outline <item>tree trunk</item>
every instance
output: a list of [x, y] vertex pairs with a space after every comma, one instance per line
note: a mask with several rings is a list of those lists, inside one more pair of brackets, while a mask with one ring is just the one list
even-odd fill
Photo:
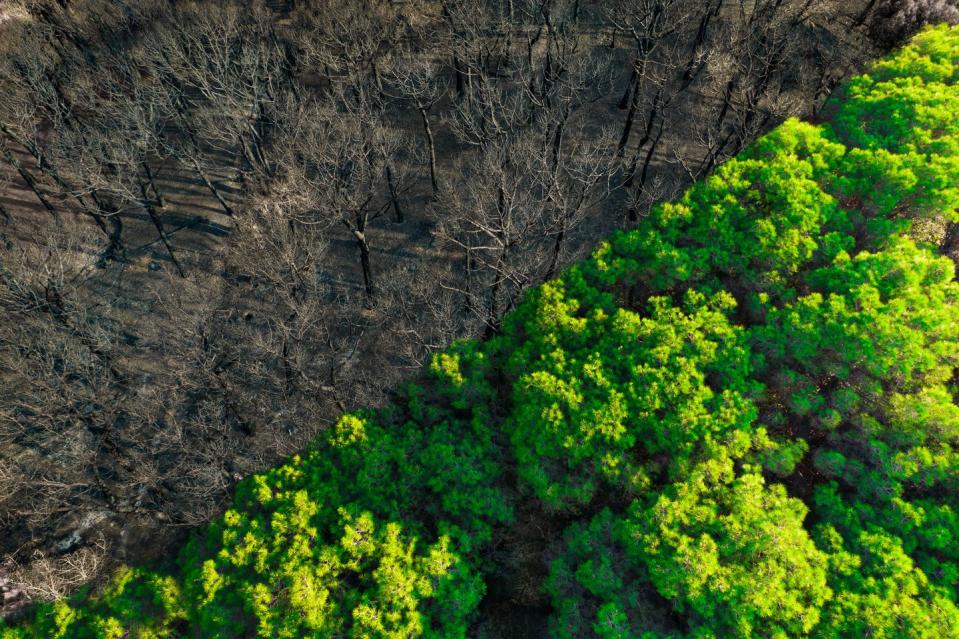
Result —
[[574, 24], [578, 22], [581, 10], [581, 0], [575, 0], [572, 9], [571, 22]]
[[487, 309], [487, 314], [483, 338], [488, 339], [494, 336], [498, 330], [498, 304], [499, 288], [502, 281], [498, 272], [494, 274], [495, 279], [490, 288]]
[[107, 229], [105, 224], [99, 215], [99, 211], [95, 212], [91, 210], [84, 199], [79, 194], [75, 194], [74, 198], [81, 207], [93, 220], [97, 226], [104, 234], [107, 238], [111, 238], [111, 234]]
[[[17, 138], [7, 127], [0, 125], [0, 129], [7, 138], [24, 148], [35, 158], [41, 171], [52, 179], [60, 188], [64, 197], [71, 195], [78, 204], [83, 212], [90, 216], [98, 227], [111, 241], [111, 252], [115, 247], [113, 237], [106, 227], [99, 214], [101, 208], [94, 191], [93, 196], [97, 206], [97, 211], [89, 207], [83, 198], [59, 173], [35, 144], [29, 144]], [[41, 197], [31, 176], [18, 165], [18, 171], [37, 195]], [[19, 165], [18, 161], [7, 150], [8, 162], [12, 160]], [[57, 214], [50, 209], [49, 203], [44, 200], [44, 205], [55, 215]]]
[[387, 162], [385, 169], [387, 179], [388, 187], [390, 194], [391, 202], [394, 212], [396, 222], [400, 223], [404, 221], [404, 215], [399, 203], [396, 186], [392, 170], [390, 164]]
[[464, 246], [464, 278], [465, 282], [464, 297], [464, 307], [466, 316], [473, 315], [479, 316], [474, 303], [473, 284], [473, 258], [471, 249]]
[[144, 161], [142, 164], [149, 182], [151, 188], [156, 197], [157, 205], [161, 208], [165, 208], [165, 201], [156, 184], [153, 173], [150, 168], [148, 163]]
[[856, 26], [861, 27], [866, 21], [869, 16], [872, 12], [876, 5], [879, 0], [870, 0], [866, 6], [856, 19]]
[[697, 172], [698, 175], [702, 175], [709, 174], [715, 167], [718, 162], [722, 152], [727, 146], [736, 132], [730, 131], [722, 141], [717, 145], [713, 146], [707, 150], [707, 154], [700, 166]]
[[[489, 288], [489, 295], [487, 307], [486, 328], [484, 332], [484, 338], [490, 338], [498, 332], [500, 324], [500, 312], [499, 299], [500, 289], [504, 280], [503, 273], [507, 263], [507, 257], [509, 250], [509, 240], [502, 228], [497, 233], [498, 239], [502, 247], [498, 254], [492, 271], [494, 279]], [[498, 190], [497, 203], [497, 208], [500, 220], [505, 218], [505, 192], [501, 186]]]
[[115, 211], [107, 217], [111, 226], [111, 230], [109, 234], [110, 244], [106, 255], [115, 259], [118, 253], [122, 259], [125, 255], [125, 251], [122, 242], [122, 233], [123, 227], [121, 218]]
[[294, 372], [289, 360], [289, 349], [287, 337], [284, 337], [281, 349], [281, 358], [285, 384], [285, 389], [287, 396], [291, 396], [294, 391]]
[[381, 75], [374, 59], [370, 59], [370, 62], [369, 62], [375, 86], [376, 86], [378, 94], [381, 99], [385, 97], [382, 82]]
[[663, 116], [660, 112], [662, 106], [660, 102], [663, 90], [662, 85], [658, 90], [647, 118], [642, 137], [637, 146], [628, 170], [624, 186], [628, 187], [632, 185], [636, 170], [640, 153], [645, 145], [652, 137], [652, 130], [657, 120], [661, 120], [661, 128], [663, 123], [662, 120]]
[[195, 157], [191, 155], [190, 159], [198, 175], [206, 186], [211, 192], [229, 217], [234, 217], [234, 213], [232, 209], [206, 175]]
[[484, 339], [489, 339], [498, 332], [500, 323], [499, 296], [499, 292], [503, 281], [502, 270], [505, 264], [505, 247], [497, 259], [496, 265], [493, 272], [494, 280], [489, 289], [489, 295], [487, 309], [486, 327], [484, 331]]
[[550, 265], [544, 278], [544, 282], [553, 278], [556, 272], [566, 233], [566, 225], [565, 219], [558, 233], [555, 238], [552, 250]]
[[122, 221], [116, 210], [110, 210], [105, 204], [95, 189], [91, 189], [91, 196], [101, 216], [108, 219], [112, 228], [108, 235], [110, 239], [110, 244], [109, 253], [114, 254], [118, 252], [123, 253], [122, 236]]
[[112, 245], [112, 238], [111, 234], [107, 229], [100, 215], [101, 208], [98, 197], [94, 196], [94, 200], [97, 205], [96, 210], [89, 206], [85, 200], [59, 173], [56, 169], [45, 160], [41, 154], [34, 152], [34, 156], [38, 159], [41, 169], [45, 174], [52, 178], [61, 189], [64, 196], [71, 194], [73, 198], [78, 204], [83, 212], [90, 216], [104, 235], [111, 239]]
[[439, 190], [436, 174], [436, 157], [435, 144], [427, 111], [424, 107], [419, 109], [427, 142], [429, 157], [429, 166], [433, 199], [437, 197]]
[[633, 96], [630, 102], [622, 134], [617, 146], [617, 157], [624, 157], [626, 147], [628, 143], [636, 112], [639, 92], [638, 89], [633, 92]]
[[[665, 126], [665, 119], [661, 119], [658, 131], [649, 148], [646, 154], [641, 172], [637, 195], [642, 194], [648, 178], [648, 174], [651, 163], [657, 149], [663, 137]], [[638, 211], [636, 207], [636, 201], [634, 200], [633, 205], [630, 210], [629, 219], [635, 222], [638, 218]]]
[[457, 55], [453, 54], [453, 64], [455, 79], [456, 94], [458, 99], [462, 100], [465, 92], [464, 83], [464, 77], [465, 75], [462, 69], [462, 65]]
[[247, 144], [245, 136], [240, 135], [238, 138], [243, 157], [248, 168], [252, 172], [256, 172], [256, 169], [258, 162], [251, 147]]
[[22, 165], [13, 155], [8, 149], [4, 149], [4, 154], [5, 160], [15, 168], [28, 187], [34, 194], [48, 212], [56, 218], [60, 215], [39, 189], [35, 179]]
[[374, 294], [374, 289], [369, 246], [364, 233], [354, 230], [353, 233], [357, 243], [360, 253], [361, 266], [365, 292], [367, 297], [368, 301], [372, 301]]
[[568, 104], [563, 116], [558, 123], [555, 130], [552, 143], [552, 168], [555, 172], [559, 163], [559, 158], [562, 146], [565, 125], [568, 120]]
[[373, 298], [375, 293], [368, 240], [365, 234], [366, 218], [363, 214], [359, 212], [355, 214], [355, 225], [351, 225], [349, 221], [345, 219], [342, 220], [353, 236], [356, 242], [360, 252], [360, 258], [363, 281], [368, 303], [372, 303]]
[[732, 104], [732, 94], [739, 79], [738, 74], [734, 74], [730, 79], [724, 90], [722, 107], [716, 121], [715, 126], [718, 131], [721, 131]]
[[[464, 73], [462, 68], [462, 64], [455, 50], [455, 44], [452, 56], [452, 62], [455, 78], [457, 99], [462, 99], [464, 96]], [[449, 28], [451, 35], [455, 36], [456, 32], [455, 26], [447, 3], [443, 1], [442, 8], [442, 14]]]
[[506, 37], [504, 49], [504, 58], [503, 63], [507, 70], [507, 74], [512, 64], [511, 54], [513, 39], [513, 33], [515, 22], [515, 13], [514, 0], [507, 0], [506, 11]]
[[629, 106], [622, 134], [617, 146], [617, 157], [623, 158], [626, 149], [634, 122], [640, 99], [640, 80], [644, 76], [646, 63], [649, 55], [644, 53], [643, 64], [643, 68], [639, 69], [634, 61], [634, 79], [631, 98], [629, 102]]
[[638, 84], [638, 74], [634, 63], [626, 89], [618, 105], [619, 110], [625, 110], [630, 103], [630, 97], [636, 89], [635, 85]]
[[705, 42], [708, 34], [708, 28], [711, 21], [718, 16], [722, 6], [722, 0], [718, 0], [713, 7], [713, 0], [709, 0], [699, 24], [689, 60], [683, 74], [683, 83], [684, 89], [689, 86], [704, 66], [704, 63], [697, 64], [697, 60]]
[[163, 226], [162, 222], [157, 214], [147, 193], [146, 186], [140, 181], [139, 185], [143, 200], [143, 205], [157, 231], [159, 236], [167, 251], [181, 278], [186, 278], [184, 270], [176, 257]]

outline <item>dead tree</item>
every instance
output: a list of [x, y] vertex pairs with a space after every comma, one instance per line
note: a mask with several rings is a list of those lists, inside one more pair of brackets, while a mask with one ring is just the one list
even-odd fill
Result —
[[631, 68], [630, 78], [619, 107], [627, 110], [623, 130], [617, 145], [617, 152], [620, 157], [625, 156], [625, 150], [630, 138], [643, 93], [641, 89], [657, 50], [673, 35], [685, 27], [691, 15], [685, 3], [680, 0], [642, 0], [638, 2], [617, 2], [608, 11], [608, 19], [615, 29], [631, 36], [635, 47]]
[[151, 193], [149, 173], [144, 169], [153, 158], [157, 148], [154, 123], [150, 121], [150, 115], [142, 112], [144, 102], [113, 95], [113, 100], [95, 100], [89, 107], [90, 115], [76, 126], [61, 132], [57, 139], [57, 157], [62, 158], [61, 164], [70, 165], [74, 174], [78, 175], [101, 206], [110, 208], [115, 218], [135, 210], [145, 211], [179, 275], [185, 277], [185, 271], [176, 254], [158, 211], [156, 199]]
[[389, 185], [391, 175], [387, 171], [396, 152], [397, 140], [383, 130], [378, 111], [366, 96], [367, 86], [345, 88], [332, 105], [304, 105], [297, 102], [287, 108], [280, 128], [285, 134], [283, 146], [286, 151], [277, 164], [285, 170], [296, 171], [305, 186], [317, 194], [313, 209], [316, 224], [333, 224], [346, 229], [358, 253], [363, 286], [368, 303], [372, 303], [376, 289], [370, 238], [370, 224], [387, 213], [395, 201], [396, 183]]
[[433, 199], [437, 197], [440, 188], [437, 176], [437, 162], [435, 141], [430, 119], [430, 113], [436, 105], [446, 95], [446, 85], [438, 67], [434, 64], [422, 61], [410, 60], [396, 63], [391, 66], [388, 81], [390, 92], [408, 101], [416, 109], [422, 124], [425, 143], [428, 155], [428, 165]]
[[127, 459], [121, 450], [113, 450], [116, 443], [113, 426], [123, 403], [117, 400], [125, 378], [115, 359], [115, 335], [90, 304], [84, 302], [80, 289], [93, 270], [95, 258], [90, 235], [68, 218], [44, 227], [31, 242], [4, 249], [0, 267], [0, 307], [7, 320], [0, 325], [0, 372], [8, 390], [0, 400], [0, 443], [8, 453], [3, 460], [16, 468], [7, 475], [12, 484], [3, 485], [3, 493], [13, 492], [14, 498], [0, 503], [0, 526], [4, 531], [7, 552], [20, 545], [25, 557], [41, 543], [65, 537], [70, 528], [89, 513], [110, 508], [108, 500], [120, 497], [108, 468]]
[[[272, 122], [272, 105], [280, 93], [289, 90], [290, 79], [285, 67], [285, 58], [275, 41], [267, 13], [262, 8], [250, 11], [234, 4], [217, 5], [188, 3], [178, 8], [176, 20], [160, 24], [147, 44], [145, 57], [152, 72], [162, 79], [168, 96], [164, 98], [173, 108], [178, 118], [177, 127], [183, 138], [180, 152], [218, 199], [223, 199], [203, 169], [203, 153], [208, 147], [223, 165], [224, 159], [239, 153], [248, 172], [256, 176], [272, 172], [265, 150]], [[230, 207], [222, 200], [221, 205], [231, 215]]]
[[0, 141], [0, 153], [2, 153], [4, 161], [12, 167], [18, 174], [24, 182], [29, 190], [33, 193], [44, 208], [54, 217], [58, 217], [58, 212], [48, 198], [40, 188], [37, 180], [30, 171], [26, 169], [10, 148], [8, 141]]
[[908, 36], [917, 31], [924, 25], [944, 22], [952, 24], [959, 22], [959, 6], [952, 0], [870, 0], [856, 19], [859, 26], [868, 25], [873, 36], [884, 42], [894, 44], [904, 41]]
[[[10, 192], [12, 181], [8, 173], [4, 172], [0, 172], [0, 217], [5, 225], [13, 222], [13, 218], [8, 210], [6, 205], [2, 199], [3, 195]], [[0, 149], [4, 149], [4, 142], [0, 141]]]

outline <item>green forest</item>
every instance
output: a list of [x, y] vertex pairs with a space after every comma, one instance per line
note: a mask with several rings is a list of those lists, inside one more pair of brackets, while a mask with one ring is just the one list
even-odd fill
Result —
[[332, 637], [381, 638], [494, 636], [488, 619], [512, 614], [497, 605], [500, 584], [523, 574], [542, 594], [550, 635], [561, 639], [846, 637], [946, 639], [959, 636], [959, 292], [954, 265], [931, 237], [959, 218], [959, 27], [926, 29], [905, 46], [844, 84], [812, 123], [790, 119], [689, 189], [680, 199], [656, 206], [637, 228], [617, 233], [558, 277], [529, 291], [493, 337], [460, 342], [436, 355], [417, 379], [396, 389], [387, 408], [348, 414], [297, 457], [241, 482], [229, 510], [190, 540], [171, 565], [124, 568], [104, 587], [38, 606], [28, 617], [0, 631], [1, 638]]

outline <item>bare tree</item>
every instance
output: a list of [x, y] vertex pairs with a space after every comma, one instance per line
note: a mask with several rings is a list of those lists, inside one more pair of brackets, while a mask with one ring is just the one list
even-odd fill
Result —
[[[58, 164], [69, 165], [73, 174], [78, 175], [94, 197], [99, 209], [109, 208], [111, 219], [119, 220], [120, 216], [134, 210], [142, 210], [146, 212], [178, 273], [183, 277], [185, 272], [174, 250], [157, 209], [160, 200], [149, 164], [156, 155], [158, 146], [155, 131], [159, 125], [153, 121], [156, 114], [150, 112], [151, 102], [136, 99], [136, 86], [128, 82], [119, 82], [107, 99], [97, 99], [84, 106], [89, 114], [84, 120], [61, 132], [55, 142], [52, 155], [60, 160]], [[123, 92], [127, 88], [133, 95], [129, 99]], [[120, 239], [111, 237], [116, 245]]]
[[24, 182], [29, 190], [35, 195], [37, 199], [48, 212], [55, 217], [58, 217], [58, 212], [40, 187], [37, 180], [30, 171], [26, 169], [21, 161], [16, 157], [7, 140], [0, 140], [0, 151], [6, 163], [10, 165], [18, 174]]
[[590, 204], [589, 197], [607, 174], [603, 147], [566, 149], [555, 160], [551, 145], [542, 143], [542, 137], [527, 133], [487, 144], [477, 157], [463, 166], [461, 172], [465, 178], [460, 187], [442, 195], [436, 207], [445, 213], [439, 221], [438, 237], [462, 254], [462, 269], [455, 281], [445, 285], [463, 294], [467, 311], [476, 317], [487, 335], [496, 332], [503, 315], [516, 305], [523, 290], [556, 272], [569, 233], [581, 219]]
[[284, 104], [278, 123], [277, 133], [283, 153], [277, 157], [278, 176], [284, 175], [282, 183], [288, 183], [294, 175], [300, 190], [308, 196], [309, 207], [303, 214], [313, 216], [309, 224], [329, 229], [335, 227], [345, 228], [358, 252], [363, 285], [368, 300], [372, 301], [375, 291], [369, 232], [371, 222], [383, 216], [393, 204], [396, 185], [387, 169], [395, 152], [396, 140], [384, 131], [377, 111], [368, 100], [365, 93], [351, 85], [343, 90], [332, 104], [305, 103], [296, 99]]
[[0, 325], [0, 374], [8, 390], [0, 400], [0, 441], [5, 448], [4, 460], [13, 470], [3, 474], [13, 483], [2, 487], [12, 498], [3, 502], [0, 523], [9, 535], [29, 549], [33, 539], [60, 535], [92, 508], [107, 508], [106, 499], [115, 494], [105, 468], [116, 443], [110, 425], [119, 413], [118, 392], [124, 376], [115, 365], [115, 339], [109, 324], [99, 319], [96, 307], [81, 301], [80, 288], [93, 271], [95, 259], [94, 243], [84, 229], [65, 219], [46, 227], [47, 236], [37, 236], [33, 242], [5, 248], [0, 265], [0, 305], [8, 320]]
[[164, 139], [168, 151], [192, 167], [229, 216], [234, 213], [208, 175], [207, 164], [224, 164], [224, 159], [238, 154], [247, 169], [255, 177], [273, 171], [264, 151], [272, 124], [272, 106], [282, 92], [289, 90], [291, 78], [284, 51], [276, 39], [265, 8], [258, 3], [251, 8], [229, 3], [224, 4], [188, 3], [178, 7], [176, 22], [160, 23], [143, 48], [144, 67], [161, 80], [161, 89], [153, 97], [161, 107], [175, 114], [175, 130]]
[[441, 11], [446, 34], [441, 40], [450, 59], [455, 82], [456, 95], [458, 99], [472, 99], [474, 90], [499, 74], [508, 56], [507, 46], [510, 42], [511, 24], [504, 30], [501, 17], [482, 4], [461, 0], [442, 0]]
[[[4, 194], [9, 193], [11, 188], [12, 181], [8, 172], [0, 172], [0, 223], [7, 225], [11, 224], [14, 220], [2, 198]], [[0, 141], [0, 154], [5, 150], [5, 142]], [[0, 233], [0, 239], [2, 239], [2, 233]]]
[[619, 106], [627, 110], [624, 126], [617, 147], [618, 155], [623, 156], [629, 140], [643, 93], [641, 84], [647, 77], [650, 66], [658, 49], [673, 34], [684, 27], [686, 22], [690, 17], [690, 13], [681, 0], [642, 0], [638, 2], [616, 2], [609, 10], [609, 19], [616, 30], [630, 35], [635, 45], [635, 50], [629, 82]]
[[926, 24], [946, 22], [952, 24], [959, 22], [959, 5], [953, 0], [871, 0], [859, 16], [860, 25], [870, 20], [872, 33], [877, 37], [889, 42], [900, 42]]
[[438, 66], [431, 62], [419, 60], [403, 61], [392, 64], [388, 79], [391, 91], [410, 102], [417, 111], [421, 120], [428, 156], [428, 164], [432, 193], [434, 200], [439, 192], [437, 172], [436, 145], [430, 119], [430, 113], [439, 101], [445, 96], [446, 86]]
[[27, 564], [15, 566], [10, 578], [17, 586], [18, 590], [31, 600], [50, 601], [61, 599], [77, 588], [89, 583], [101, 575], [107, 563], [107, 542], [101, 535], [94, 538], [91, 543], [75, 551], [60, 555], [36, 550]]

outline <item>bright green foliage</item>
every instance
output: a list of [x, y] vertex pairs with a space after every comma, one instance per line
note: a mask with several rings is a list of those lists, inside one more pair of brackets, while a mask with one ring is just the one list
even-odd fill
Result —
[[[827, 585], [828, 556], [817, 548], [802, 525], [808, 509], [799, 500], [787, 497], [783, 486], [769, 486], [747, 463], [738, 474], [734, 467], [734, 457], [740, 458], [750, 449], [749, 440], [711, 447], [708, 458], [692, 467], [685, 480], [670, 485], [656, 498], [634, 501], [623, 518], [616, 518], [606, 509], [587, 526], [575, 523], [567, 533], [565, 554], [553, 564], [548, 587], [558, 605], [553, 630], [557, 637], [590, 636], [589, 628], [599, 637], [676, 636], [705, 637], [783, 637], [807, 634], [818, 624], [820, 607], [833, 596]], [[671, 628], [668, 615], [659, 602], [665, 600], [687, 620], [686, 629]]]
[[817, 549], [802, 525], [807, 509], [799, 500], [787, 497], [783, 486], [766, 486], [760, 474], [747, 471], [736, 478], [730, 460], [716, 460], [694, 470], [686, 481], [671, 486], [647, 509], [635, 503], [626, 522], [627, 551], [645, 563], [652, 582], [661, 595], [672, 601], [677, 611], [687, 613], [693, 636], [705, 636], [704, 630], [717, 637], [785, 637], [806, 634], [818, 624], [820, 607], [832, 596], [826, 585], [826, 555]]
[[0, 629], [2, 639], [17, 639], [28, 637], [39, 637], [54, 639], [125, 639], [130, 636], [139, 639], [164, 639], [179, 637], [188, 612], [180, 583], [174, 577], [139, 569], [121, 568], [101, 595], [83, 608], [72, 608], [62, 601], [40, 608], [28, 633]]
[[428, 519], [436, 522], [436, 533], [449, 535], [465, 552], [490, 540], [494, 524], [509, 521], [512, 510], [499, 482], [500, 469], [492, 442], [493, 433], [483, 415], [460, 420], [447, 411], [424, 401], [419, 390], [409, 390], [408, 416], [395, 409], [396, 421], [383, 422], [375, 418], [349, 415], [343, 418], [331, 434], [330, 445], [312, 452], [307, 465], [312, 471], [307, 490], [313, 495], [324, 495], [331, 504], [353, 504], [391, 518], [416, 521]]
[[[764, 294], [774, 300], [791, 300], [796, 296], [797, 274], [820, 257], [819, 236], [826, 232], [847, 228], [846, 215], [813, 178], [816, 172], [813, 161], [796, 155], [780, 153], [757, 159], [734, 159], [724, 165], [711, 177], [690, 189], [679, 203], [659, 206], [653, 214], [653, 222], [662, 228], [661, 240], [681, 245], [691, 283], [713, 289], [727, 288], [741, 297]], [[791, 122], [783, 127], [782, 135], [788, 135], [790, 128], [804, 126]], [[836, 151], [823, 141], [823, 150], [829, 154]]]
[[469, 552], [490, 540], [493, 526], [511, 520], [510, 499], [504, 494], [489, 421], [490, 388], [482, 379], [483, 355], [467, 344], [437, 357], [431, 372], [432, 399], [423, 387], [411, 386], [398, 396], [393, 407], [380, 413], [344, 416], [330, 434], [301, 456], [239, 484], [233, 507], [186, 547], [179, 560], [182, 581], [145, 571], [125, 571], [94, 603], [74, 610], [62, 603], [39, 611], [34, 629], [42, 636], [85, 637], [179, 637], [183, 629], [201, 637], [462, 637], [486, 589]]
[[655, 459], [665, 453], [674, 466], [681, 465], [699, 440], [736, 428], [748, 428], [756, 411], [742, 393], [748, 390], [748, 357], [742, 333], [730, 325], [725, 314], [734, 305], [727, 294], [708, 300], [690, 290], [680, 310], [664, 298], [650, 298], [648, 317], [620, 308], [610, 313], [598, 308], [582, 317], [580, 302], [564, 296], [561, 280], [542, 286], [512, 318], [525, 340], [513, 349], [506, 369], [517, 378], [513, 385], [514, 412], [506, 424], [517, 457], [519, 477], [529, 484], [534, 494], [551, 508], [589, 503], [603, 482], [636, 494], [646, 489], [663, 464]]
[[[943, 26], [923, 32], [901, 51], [876, 65], [871, 73], [857, 77], [849, 82], [836, 106], [833, 127], [840, 139], [855, 148], [843, 168], [851, 179], [873, 180], [882, 173], [890, 176], [887, 186], [894, 186], [900, 192], [892, 198], [899, 201], [893, 206], [879, 206], [879, 213], [914, 211], [921, 214], [931, 212], [953, 218], [959, 215], [959, 121], [954, 115], [959, 112], [959, 92], [956, 88], [956, 53], [959, 48], [959, 36], [954, 29]], [[879, 188], [887, 196], [894, 194], [889, 188]]]
[[575, 639], [592, 636], [609, 639], [641, 636], [642, 631], [664, 635], [670, 630], [669, 609], [663, 602], [651, 597], [650, 585], [642, 565], [626, 554], [626, 541], [622, 537], [624, 520], [606, 508], [588, 522], [576, 522], [565, 532], [563, 554], [552, 563], [546, 588], [553, 600], [555, 610], [550, 626], [551, 635], [559, 639]]
[[621, 291], [625, 285], [661, 294], [692, 286], [707, 291], [727, 290], [735, 295], [745, 311], [754, 314], [771, 302], [793, 301], [802, 285], [801, 271], [828, 263], [837, 252], [853, 248], [856, 216], [842, 209], [833, 195], [822, 189], [822, 181], [833, 180], [836, 164], [842, 161], [846, 149], [828, 138], [820, 128], [791, 119], [737, 158], [728, 162], [704, 182], [696, 184], [677, 202], [654, 207], [646, 225], [635, 231], [617, 234], [594, 254], [593, 259], [575, 268], [594, 286]]
[[256, 636], [273, 637], [333, 636], [406, 638], [436, 631], [441, 636], [458, 636], [465, 626], [465, 618], [483, 594], [482, 584], [450, 549], [447, 537], [425, 547], [405, 535], [397, 523], [378, 525], [368, 512], [354, 516], [342, 509], [339, 536], [324, 543], [323, 538], [311, 524], [318, 507], [301, 491], [291, 494], [272, 490], [261, 482], [262, 507], [272, 512], [270, 518], [248, 516], [233, 509], [227, 512], [219, 526], [211, 529], [207, 543], [220, 548], [211, 559], [187, 561], [187, 595], [195, 604], [195, 614], [199, 627], [211, 634], [246, 635], [255, 629]]
[[[531, 290], [492, 341], [459, 343], [435, 356], [419, 384], [406, 387], [382, 410], [345, 416], [301, 456], [241, 483], [231, 509], [191, 541], [169, 572], [125, 568], [103, 592], [38, 607], [33, 619], [0, 632], [1, 639], [220, 637], [467, 637], [473, 634], [488, 575], [507, 583], [519, 563], [527, 575], [549, 573], [542, 586], [554, 605], [548, 631], [557, 639], [776, 638], [959, 639], [959, 290], [953, 264], [910, 236], [915, 218], [940, 225], [959, 216], [959, 29], [932, 28], [838, 92], [820, 126], [789, 120], [673, 203], [660, 205], [634, 230], [619, 233], [557, 279]], [[522, 557], [503, 546], [525, 535]]]
[[[925, 385], [945, 382], [959, 358], [953, 346], [959, 334], [959, 323], [954, 322], [959, 293], [950, 261], [920, 249], [908, 238], [892, 238], [887, 249], [878, 253], [860, 252], [854, 258], [841, 252], [830, 266], [813, 271], [804, 279], [813, 291], [794, 302], [770, 311], [766, 325], [755, 328], [753, 335], [758, 349], [765, 357], [765, 368], [776, 371], [770, 377], [784, 404], [797, 416], [812, 418], [820, 429], [834, 429], [843, 421], [860, 419], [863, 409], [876, 404], [888, 393], [914, 390]], [[821, 392], [824, 385], [830, 386], [830, 392]]]
[[[669, 485], [659, 494], [633, 501], [623, 517], [604, 510], [587, 526], [576, 523], [567, 531], [565, 552], [553, 563], [547, 587], [558, 609], [551, 628], [555, 637], [785, 637], [806, 634], [816, 626], [822, 605], [833, 595], [827, 584], [828, 556], [817, 548], [802, 525], [807, 509], [799, 500], [787, 497], [783, 486], [768, 486], [753, 466], [741, 463], [765, 444], [761, 433], [753, 441], [741, 431], [726, 441], [707, 444], [683, 480]], [[685, 627], [677, 627], [669, 609], [686, 619]]]
[[291, 494], [272, 491], [260, 482], [264, 512], [254, 516], [231, 509], [209, 532], [204, 542], [219, 549], [207, 560], [194, 541], [183, 554], [183, 593], [173, 578], [126, 570], [120, 573], [93, 605], [75, 611], [60, 603], [40, 612], [33, 630], [39, 636], [85, 639], [161, 638], [182, 636], [177, 630], [190, 626], [197, 637], [250, 636], [286, 638], [343, 636], [400, 639], [419, 636], [462, 637], [469, 616], [483, 595], [483, 582], [451, 551], [447, 537], [427, 546], [407, 536], [397, 523], [379, 525], [368, 512], [354, 516], [341, 509], [339, 537], [326, 541], [310, 523], [318, 509], [302, 491]]
[[835, 529], [827, 527], [820, 532], [822, 545], [831, 550], [831, 584], [836, 594], [823, 610], [823, 620], [814, 633], [815, 637], [875, 637], [879, 639], [934, 639], [959, 636], [959, 610], [954, 603], [955, 594], [931, 587], [923, 572], [915, 568], [913, 562], [893, 535], [882, 532], [861, 532], [850, 544], [856, 552], [849, 552], [842, 547], [842, 539]]

